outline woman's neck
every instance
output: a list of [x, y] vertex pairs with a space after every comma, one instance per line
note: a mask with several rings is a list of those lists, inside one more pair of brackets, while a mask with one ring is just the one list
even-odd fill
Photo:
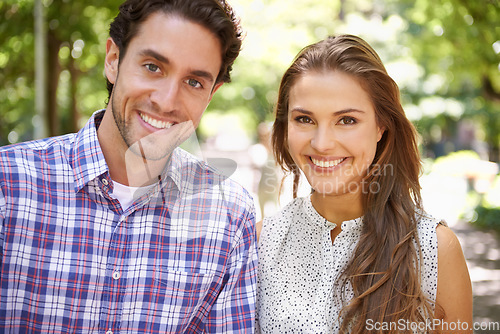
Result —
[[345, 221], [357, 218], [363, 215], [362, 201], [361, 200], [360, 194], [325, 195], [314, 191], [311, 196], [311, 201], [314, 207], [318, 212], [322, 216], [329, 221], [338, 225]]

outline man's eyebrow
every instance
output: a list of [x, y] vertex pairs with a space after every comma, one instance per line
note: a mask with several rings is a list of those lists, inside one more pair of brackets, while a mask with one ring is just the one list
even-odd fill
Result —
[[[166, 57], [159, 53], [151, 49], [145, 49], [140, 52], [140, 55], [144, 57], [151, 57], [162, 63], [166, 64], [170, 64], [170, 60]], [[211, 73], [207, 71], [201, 70], [191, 70], [190, 74], [197, 77], [203, 78], [208, 81], [209, 81], [210, 84], [214, 82], [216, 80], [215, 79]]]
[[212, 74], [206, 71], [200, 70], [194, 70], [190, 72], [192, 73], [191, 74], [198, 77], [203, 78], [209, 82], [210, 84], [214, 82], [215, 80], [215, 79]]
[[144, 57], [150, 57], [154, 58], [159, 61], [167, 64], [171, 62], [166, 57], [155, 51], [151, 49], [144, 49], [146, 50], [142, 50], [139, 54]]

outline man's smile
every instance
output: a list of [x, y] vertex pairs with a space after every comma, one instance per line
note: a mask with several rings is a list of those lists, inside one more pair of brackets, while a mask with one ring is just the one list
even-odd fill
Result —
[[171, 127], [175, 123], [164, 121], [158, 120], [151, 117], [145, 114], [141, 113], [139, 113], [140, 116], [143, 121], [155, 128], [160, 129], [167, 129]]

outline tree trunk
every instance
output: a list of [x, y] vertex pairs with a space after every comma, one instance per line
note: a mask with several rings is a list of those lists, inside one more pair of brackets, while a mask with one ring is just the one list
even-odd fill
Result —
[[48, 83], [47, 102], [47, 115], [49, 132], [49, 136], [59, 135], [60, 133], [57, 105], [57, 91], [61, 69], [59, 62], [59, 51], [61, 43], [54, 34], [49, 32], [48, 35], [48, 66], [49, 70], [47, 79]]
[[339, 20], [343, 22], [345, 22], [345, 0], [340, 0], [340, 5], [339, 16]]
[[69, 124], [69, 128], [70, 126], [69, 132], [77, 132], [79, 128], [78, 124], [79, 118], [79, 111], [77, 103], [77, 89], [78, 79], [80, 75], [80, 71], [76, 68], [75, 69], [74, 59], [70, 56], [69, 69], [71, 77], [70, 100], [70, 107]]
[[34, 13], [35, 41], [35, 104], [34, 108], [38, 117], [37, 121], [34, 124], [34, 138], [37, 139], [43, 138], [48, 136], [47, 114], [47, 70], [48, 66], [47, 61], [47, 34], [45, 10], [41, 0], [35, 0]]

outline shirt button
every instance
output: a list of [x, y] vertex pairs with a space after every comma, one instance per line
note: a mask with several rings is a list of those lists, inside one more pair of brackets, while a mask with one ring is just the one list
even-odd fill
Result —
[[121, 276], [120, 272], [116, 271], [112, 274], [113, 279], [118, 280]]
[[106, 330], [106, 334], [113, 334], [113, 331], [112, 330], [108, 330], [107, 332]]
[[101, 180], [104, 185], [107, 186], [109, 183], [107, 179], [104, 178]]

